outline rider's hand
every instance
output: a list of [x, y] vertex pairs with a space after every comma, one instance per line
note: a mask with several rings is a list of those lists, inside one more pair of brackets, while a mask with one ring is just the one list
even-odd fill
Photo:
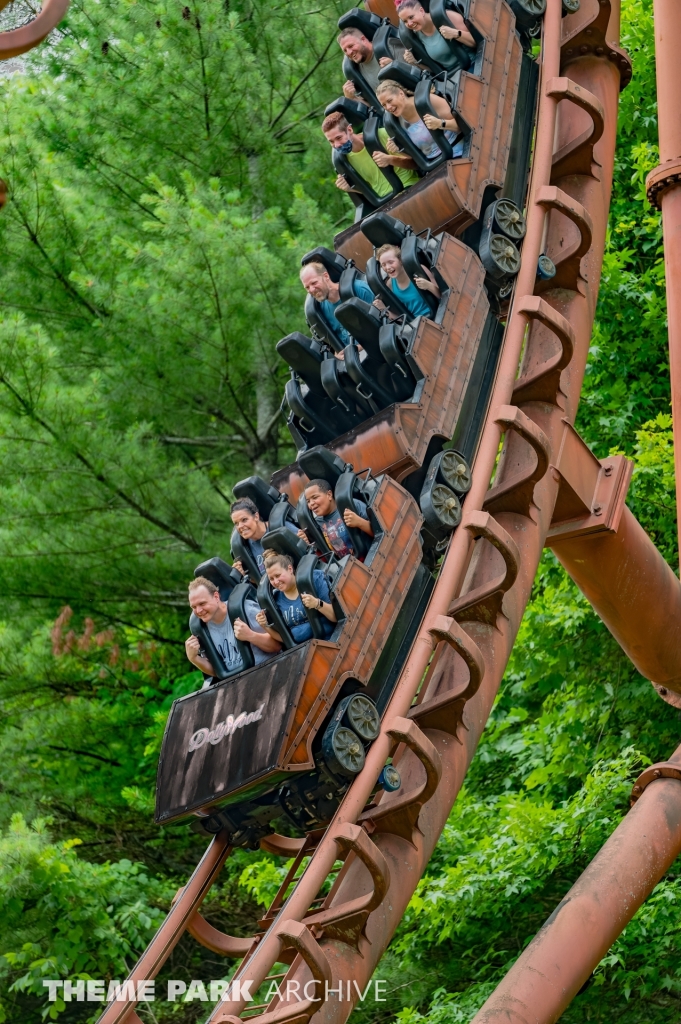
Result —
[[197, 637], [192, 634], [185, 642], [185, 649], [188, 660], [193, 663], [195, 658], [200, 654], [200, 643]]
[[[268, 624], [267, 621], [266, 613], [264, 610], [260, 610], [256, 615], [256, 620], [261, 627], [266, 628]], [[236, 629], [235, 634], [236, 636]]]
[[346, 192], [356, 191], [351, 187], [347, 181], [344, 176], [339, 174], [335, 182], [336, 187]]
[[417, 65], [418, 61], [414, 57], [412, 51], [408, 49], [405, 49], [403, 57], [405, 62], [412, 65]]
[[383, 57], [379, 59], [379, 63], [380, 67], [385, 67], [392, 62], [391, 58], [385, 57]]
[[443, 26], [438, 30], [445, 40], [449, 40], [456, 39], [460, 39], [462, 34], [460, 30], [454, 28], [449, 26]]
[[357, 99], [357, 91], [353, 83], [346, 81], [343, 85], [342, 90], [345, 97], [351, 99]]
[[372, 155], [374, 162], [380, 167], [386, 167], [391, 165], [391, 160], [389, 155], [377, 150]]
[[301, 600], [304, 606], [309, 609], [318, 609], [319, 599], [309, 594], [301, 594]]
[[246, 571], [243, 566], [240, 560], [233, 561], [233, 567], [242, 575], [246, 575]]
[[353, 528], [359, 528], [363, 522], [363, 519], [357, 513], [350, 510], [351, 509], [346, 509], [343, 514], [343, 519], [346, 525]]
[[250, 638], [251, 630], [245, 622], [239, 618], [237, 618], [233, 625], [234, 634], [237, 639], [246, 641]]

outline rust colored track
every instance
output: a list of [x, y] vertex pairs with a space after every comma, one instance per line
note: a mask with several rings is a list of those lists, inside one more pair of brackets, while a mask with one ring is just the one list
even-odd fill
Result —
[[[39, 45], [64, 17], [68, 8], [69, 0], [44, 0], [42, 7], [35, 18], [25, 25], [13, 30], [0, 33], [0, 60], [10, 59], [25, 53]], [[6, 7], [10, 0], [0, 0], [0, 11]]]
[[[618, 0], [582, 0], [580, 12], [561, 19], [561, 0], [548, 0], [543, 30], [539, 113], [528, 205], [528, 229], [496, 381], [475, 463], [463, 521], [452, 537], [432, 598], [383, 720], [382, 731], [327, 831], [297, 842], [274, 836], [263, 842], [264, 849], [297, 856], [292, 873], [307, 855], [311, 858], [289, 897], [277, 899], [236, 976], [256, 990], [277, 962], [290, 964], [287, 979], [298, 981], [304, 1000], [276, 998], [259, 1013], [258, 1024], [305, 1024], [310, 1018], [342, 1024], [354, 1006], [349, 981], [364, 988], [389, 942], [431, 854], [458, 793], [490, 711], [514, 643], [545, 542], [568, 544], [575, 538], [581, 509], [584, 535], [613, 534], [629, 517], [613, 510], [627, 488], [625, 463], [580, 467], [579, 442], [573, 430], [595, 311], [607, 222], [614, 155], [618, 92], [630, 75], [629, 61], [610, 38], [618, 21]], [[152, 978], [186, 927], [210, 948], [230, 956], [242, 953], [244, 941], [222, 936], [195, 915], [226, 851], [226, 839], [217, 837], [132, 976]], [[660, 778], [641, 799], [628, 827], [631, 832], [677, 784], [678, 768], [660, 765]], [[402, 789], [366, 807], [381, 768], [393, 754], [402, 778]], [[247, 1003], [236, 995], [225, 998], [213, 1011], [209, 1022], [237, 1022]], [[558, 268], [557, 277], [537, 293], [535, 270], [540, 252], [549, 252]], [[138, 1021], [132, 1002], [109, 1005], [99, 1024]], [[615, 483], [606, 517], [587, 493], [590, 478], [595, 494], [606, 493], [606, 469]], [[326, 898], [317, 896], [338, 859], [345, 861]], [[649, 859], [662, 871], [670, 849]], [[664, 668], [670, 678], [675, 675], [670, 653]], [[336, 989], [336, 997], [325, 998], [326, 987]], [[337, 999], [339, 985], [351, 998]], [[619, 928], [627, 915], [614, 915]]]

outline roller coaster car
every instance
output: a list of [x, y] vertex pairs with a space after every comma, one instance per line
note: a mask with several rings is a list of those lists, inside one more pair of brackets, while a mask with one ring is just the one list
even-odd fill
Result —
[[[364, 758], [364, 747], [377, 731], [378, 715], [385, 706], [428, 599], [433, 580], [422, 564], [420, 532], [422, 517], [415, 499], [387, 474], [366, 486], [328, 452], [322, 458], [325, 476], [334, 475], [350, 495], [355, 481], [367, 500], [374, 536], [364, 562], [350, 556], [342, 560], [330, 590], [339, 623], [329, 641], [313, 638], [223, 682], [181, 698], [173, 703], [163, 741], [157, 779], [156, 822], [168, 823], [193, 814], [200, 818], [199, 827], [209, 834], [227, 826], [235, 843], [249, 845], [271, 830], [268, 823], [283, 815], [303, 830], [329, 818]], [[317, 556], [308, 553], [298, 564], [298, 582], [306, 558], [309, 579]], [[347, 728], [348, 698], [356, 705], [354, 730]]]
[[[378, 323], [379, 344], [387, 364], [407, 387], [402, 401], [395, 401], [335, 439], [314, 434], [298, 435], [303, 445], [297, 462], [273, 474], [273, 486], [297, 502], [308, 475], [303, 467], [306, 438], [322, 443], [359, 472], [388, 473], [418, 497], [430, 459], [449, 439], [470, 460], [488, 401], [503, 329], [492, 313], [485, 286], [486, 274], [481, 262], [464, 242], [445, 234], [436, 239], [420, 239], [382, 212], [363, 222], [363, 228], [377, 246], [386, 241], [401, 241], [403, 265], [411, 277], [424, 273], [421, 267], [426, 264], [440, 284], [442, 296], [434, 315], [439, 322], [423, 317], [409, 324], [402, 320]], [[396, 299], [382, 282], [373, 258], [367, 265], [367, 281], [389, 303]], [[358, 318], [362, 312], [365, 318], [352, 331], [357, 334], [371, 319], [358, 302], [347, 304]], [[331, 401], [326, 396], [327, 410], [332, 415]], [[321, 417], [324, 400], [318, 396]], [[336, 315], [344, 316], [340, 305]]]
[[[469, 134], [464, 157], [443, 162], [417, 184], [393, 197], [381, 207], [419, 232], [429, 228], [436, 234], [444, 230], [457, 235], [478, 221], [491, 195], [501, 189], [522, 208], [533, 122], [536, 90], [537, 68], [530, 55], [523, 52], [523, 41], [517, 31], [514, 13], [504, 0], [466, 0], [458, 6], [479, 42], [474, 63], [469, 70], [461, 70], [448, 77], [447, 95], [456, 118]], [[363, 267], [371, 254], [371, 244], [357, 223], [336, 236], [334, 248]]]

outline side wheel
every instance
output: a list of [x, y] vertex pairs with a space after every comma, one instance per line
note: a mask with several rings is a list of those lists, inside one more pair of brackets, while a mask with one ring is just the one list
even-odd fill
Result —
[[342, 725], [334, 719], [325, 732], [322, 742], [322, 749], [326, 765], [334, 775], [347, 776], [356, 775], [363, 769], [365, 762], [365, 753], [363, 743], [359, 737], [353, 730]]
[[479, 255], [485, 269], [491, 278], [496, 281], [510, 276], [514, 276], [519, 272], [521, 260], [520, 253], [513, 241], [503, 235], [483, 230], [479, 247]]
[[515, 203], [507, 199], [499, 199], [493, 203], [490, 217], [495, 232], [502, 234], [516, 243], [520, 242], [525, 236], [527, 228], [526, 220], [521, 211]]
[[343, 724], [349, 727], [366, 743], [370, 742], [378, 736], [380, 731], [380, 720], [377, 708], [372, 700], [361, 693], [357, 693], [350, 697], [346, 706]]
[[472, 485], [472, 472], [466, 460], [455, 450], [451, 449], [444, 452], [441, 458], [439, 470], [443, 481], [458, 495], [464, 495], [469, 491]]
[[435, 534], [445, 534], [452, 531], [459, 523], [462, 517], [462, 511], [459, 499], [452, 489], [443, 484], [437, 483], [421, 493], [421, 508], [427, 525]]
[[401, 787], [401, 777], [398, 769], [391, 764], [386, 764], [378, 777], [378, 785], [388, 792], [395, 792]]
[[516, 17], [516, 24], [520, 29], [529, 30], [535, 27], [538, 22], [544, 15], [546, 8], [546, 0], [509, 0], [512, 9]]
[[580, 0], [562, 0], [563, 16], [570, 14], [575, 13], [580, 10]]
[[543, 253], [539, 258], [538, 263], [537, 274], [538, 280], [550, 280], [554, 278], [556, 274], [556, 267], [552, 260]]

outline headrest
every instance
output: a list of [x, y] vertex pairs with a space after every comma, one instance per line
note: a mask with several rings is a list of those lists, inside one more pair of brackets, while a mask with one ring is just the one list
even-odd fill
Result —
[[312, 262], [318, 262], [324, 265], [332, 281], [337, 282], [348, 263], [344, 257], [324, 247], [320, 246], [305, 254], [301, 260], [301, 266], [303, 267]]
[[267, 522], [272, 508], [280, 499], [280, 493], [262, 478], [254, 475], [236, 483], [233, 488], [234, 499], [247, 498], [254, 502], [263, 521]]
[[362, 220], [361, 230], [376, 249], [385, 244], [392, 244], [400, 246], [405, 238], [414, 232], [410, 226], [384, 212], [378, 212]]
[[381, 25], [383, 20], [380, 17], [365, 10], [357, 8], [353, 8], [341, 17], [338, 21], [338, 26], [339, 30], [350, 28], [354, 28], [360, 31], [370, 40], [372, 40], [376, 31]]
[[296, 565], [302, 556], [308, 552], [309, 546], [302, 540], [291, 530], [285, 527], [282, 527], [275, 530], [268, 531], [262, 540], [264, 550], [271, 549], [279, 553], [289, 555]]
[[346, 97], [340, 97], [332, 102], [325, 108], [324, 115], [326, 117], [336, 112], [340, 112], [353, 127], [364, 123], [373, 113], [370, 107], [365, 103], [350, 99]]
[[397, 82], [412, 92], [414, 92], [418, 84], [426, 75], [422, 70], [399, 60], [394, 60], [379, 71], [378, 76], [379, 82], [390, 80]]
[[194, 577], [205, 577], [216, 585], [220, 593], [221, 600], [226, 601], [233, 588], [244, 580], [240, 573], [221, 558], [216, 556], [203, 562], [194, 569]]
[[299, 457], [298, 464], [310, 480], [318, 478], [327, 480], [334, 491], [338, 478], [348, 469], [348, 464], [328, 449], [320, 445], [309, 449]]
[[355, 340], [361, 344], [370, 344], [377, 340], [379, 331], [385, 320], [377, 308], [363, 300], [355, 297], [339, 304], [335, 309], [335, 314], [342, 326], [346, 328]]

